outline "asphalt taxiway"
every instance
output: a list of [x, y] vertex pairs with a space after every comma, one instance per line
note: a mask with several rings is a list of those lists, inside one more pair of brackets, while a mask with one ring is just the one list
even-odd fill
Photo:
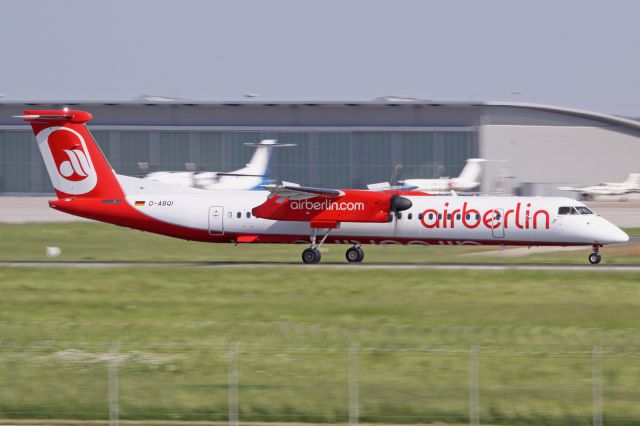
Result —
[[357, 264], [330, 262], [310, 265], [299, 262], [265, 262], [193, 261], [189, 262], [181, 261], [81, 261], [21, 260], [9, 261], [0, 261], [0, 266], [23, 267], [56, 267], [79, 268], [106, 268], [139, 267], [151, 268], [156, 267], [228, 268], [235, 269], [284, 267], [290, 268], [331, 269], [353, 270], [362, 269], [381, 269], [404, 270], [418, 269], [445, 270], [517, 270], [540, 271], [579, 271], [602, 272], [640, 272], [640, 265], [628, 264], [613, 265], [567, 264], [512, 264], [490, 263], [485, 264], [463, 263], [447, 263], [433, 264], [411, 263], [367, 263]]

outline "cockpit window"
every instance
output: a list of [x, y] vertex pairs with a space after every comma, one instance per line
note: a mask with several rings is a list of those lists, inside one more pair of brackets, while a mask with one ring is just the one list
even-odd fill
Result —
[[558, 214], [561, 215], [566, 215], [570, 214], [571, 208], [572, 207], [559, 207]]
[[594, 214], [591, 210], [586, 207], [582, 206], [572, 207], [567, 206], [565, 207], [559, 207], [558, 214], [561, 215], [569, 215], [590, 214]]
[[579, 213], [582, 214], [594, 214], [589, 208], [582, 206], [577, 206], [576, 208]]
[[573, 207], [559, 207], [558, 214], [561, 215], [577, 215], [580, 213]]

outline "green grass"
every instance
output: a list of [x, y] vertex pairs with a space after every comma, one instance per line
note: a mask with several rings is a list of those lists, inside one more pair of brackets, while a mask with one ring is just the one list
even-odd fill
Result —
[[[126, 260], [193, 261], [258, 261], [299, 262], [303, 245], [251, 244], [210, 244], [184, 241], [100, 223], [66, 223], [62, 224], [0, 224], [0, 260], [45, 260], [45, 246], [57, 246], [63, 250], [59, 260]], [[456, 263], [567, 263], [584, 264], [591, 248], [585, 247], [575, 251], [565, 251], [535, 254], [523, 256], [507, 256], [495, 247], [417, 246], [365, 246], [365, 262]], [[604, 247], [603, 252], [603, 264], [640, 264], [640, 243]], [[344, 253], [348, 245], [326, 245], [323, 249], [323, 262], [345, 262]], [[475, 256], [470, 254], [493, 251], [492, 255]]]
[[505, 424], [590, 424], [591, 408], [592, 347], [596, 345], [603, 349], [603, 365], [605, 422], [631, 425], [640, 421], [640, 378], [638, 314], [640, 307], [640, 273], [392, 270], [309, 270], [297, 268], [224, 269], [176, 267], [158, 268], [0, 268], [0, 418], [33, 418], [104, 419], [107, 415], [107, 364], [110, 356], [119, 360], [121, 415], [125, 419], [224, 420], [227, 414], [229, 349], [238, 341], [240, 416], [242, 421], [289, 421], [346, 422], [349, 349], [357, 341], [361, 421], [393, 423], [467, 422], [469, 347], [479, 345], [481, 419], [485, 422]]

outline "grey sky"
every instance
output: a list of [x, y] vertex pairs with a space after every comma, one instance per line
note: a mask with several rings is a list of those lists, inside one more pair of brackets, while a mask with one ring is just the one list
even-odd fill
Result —
[[553, 104], [626, 115], [640, 116], [640, 1], [421, 1], [225, 1], [46, 1], [1, 1], [0, 6], [0, 94], [6, 94], [5, 100], [130, 100], [144, 93], [200, 100], [237, 100], [250, 91], [260, 94], [258, 100], [369, 100], [377, 96], [398, 95], [439, 100], [506, 100]]

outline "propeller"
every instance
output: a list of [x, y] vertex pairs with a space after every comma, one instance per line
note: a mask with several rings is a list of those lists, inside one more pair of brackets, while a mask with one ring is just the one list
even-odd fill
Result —
[[408, 199], [402, 196], [398, 195], [393, 195], [390, 199], [390, 219], [394, 220], [395, 217], [394, 228], [394, 236], [397, 232], [398, 216], [400, 212], [410, 209], [412, 206], [412, 202]]
[[398, 186], [398, 185], [404, 178], [404, 169], [402, 164], [396, 164], [392, 173], [390, 181], [391, 186]]

